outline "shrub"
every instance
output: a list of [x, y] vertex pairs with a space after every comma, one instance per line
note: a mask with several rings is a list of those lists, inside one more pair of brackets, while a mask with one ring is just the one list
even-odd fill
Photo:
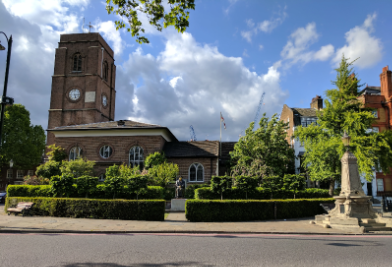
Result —
[[36, 175], [40, 177], [45, 177], [43, 178], [52, 179], [50, 178], [57, 175], [61, 175], [61, 169], [60, 171], [61, 162], [53, 161], [48, 161], [43, 164], [38, 166], [36, 171]]
[[49, 180], [48, 178], [40, 177], [34, 175], [32, 176], [28, 175], [23, 178], [24, 181], [23, 182], [24, 185], [49, 185]]
[[228, 176], [213, 176], [211, 180], [211, 188], [214, 193], [219, 193], [221, 197], [221, 200], [223, 200], [223, 192], [230, 190], [231, 190], [232, 186], [232, 177]]
[[67, 175], [71, 175], [76, 178], [82, 176], [92, 176], [93, 174], [93, 168], [96, 162], [87, 160], [81, 158], [77, 158], [79, 159], [67, 161], [63, 161], [60, 167], [61, 173]]
[[51, 197], [52, 195], [51, 190], [51, 186], [47, 185], [8, 185], [7, 190], [7, 197], [13, 197], [17, 196], [26, 197]]
[[64, 174], [60, 176], [59, 175], [55, 176], [52, 177], [50, 181], [51, 189], [51, 191], [54, 197], [61, 197], [73, 195], [74, 188], [73, 185], [73, 176], [68, 174]]
[[76, 187], [77, 195], [80, 196], [85, 196], [86, 198], [90, 195], [93, 195], [95, 190], [96, 190], [98, 183], [98, 179], [99, 178], [95, 177], [84, 175], [85, 176], [81, 176], [73, 180], [76, 182]]
[[238, 176], [236, 177], [235, 178], [235, 184], [237, 188], [241, 191], [245, 193], [246, 200], [248, 197], [248, 193], [254, 192], [258, 184], [258, 180], [256, 177]]
[[[191, 185], [187, 185], [185, 192], [185, 198], [190, 199], [194, 199], [195, 197], [195, 191], [196, 189], [206, 187], [206, 184], [189, 184]], [[173, 188], [173, 197], [175, 193], [175, 188]]]
[[[166, 200], [170, 200], [174, 198], [175, 196], [175, 188], [173, 187], [165, 187], [164, 190], [164, 199]], [[187, 189], [185, 192], [185, 196], [187, 191]]]
[[154, 184], [157, 185], [164, 187], [169, 184], [170, 181], [175, 181], [175, 180], [179, 173], [179, 168], [177, 164], [170, 163], [164, 162], [164, 163], [152, 167], [148, 170], [148, 174], [151, 178], [152, 179]]
[[6, 201], [5, 210], [9, 207], [16, 206], [18, 202], [33, 202], [34, 204], [31, 209], [31, 214], [36, 215], [62, 217], [89, 218], [110, 219], [136, 220], [164, 221], [165, 204], [165, 200], [110, 200], [88, 199], [60, 198], [40, 198], [18, 197], [8, 197]]
[[156, 152], [154, 153], [149, 155], [145, 160], [145, 165], [147, 169], [151, 168], [151, 167], [159, 165], [164, 163], [165, 162], [166, 162], [165, 154], [163, 153], [161, 154], [160, 152]]
[[299, 174], [285, 174], [283, 178], [283, 188], [281, 189], [288, 190], [292, 190], [294, 193], [294, 199], [296, 198], [296, 194], [300, 191], [305, 189], [306, 184], [305, 177]]
[[139, 196], [139, 195], [143, 189], [147, 188], [147, 184], [148, 180], [146, 176], [140, 175], [136, 175], [138, 176], [129, 177], [126, 179], [125, 180], [125, 185], [127, 186], [127, 190], [132, 193], [135, 193], [137, 197], [138, 200]]
[[[309, 188], [304, 190], [296, 192], [296, 197], [301, 198], [328, 198], [329, 194], [327, 189]], [[195, 199], [219, 199], [220, 195], [212, 191], [210, 187], [206, 187], [202, 188], [195, 189]], [[257, 187], [253, 192], [248, 193], [248, 199], [270, 199], [271, 195], [270, 191], [265, 189], [261, 187]], [[225, 199], [244, 199], [244, 195], [242, 191], [235, 187], [231, 188], [233, 189], [225, 191]], [[286, 198], [290, 199], [294, 196], [294, 192], [290, 190], [276, 190], [272, 195], [277, 199], [286, 199]]]
[[329, 202], [333, 202], [336, 200], [329, 198], [324, 199], [307, 199], [285, 200], [226, 200], [222, 201], [216, 200], [187, 200], [185, 210], [185, 214], [187, 219], [192, 222], [207, 222], [230, 221], [270, 220], [271, 219], [293, 218], [310, 217], [324, 212], [319, 203]]
[[274, 193], [282, 189], [283, 185], [283, 181], [281, 177], [277, 176], [267, 176], [263, 178], [261, 186], [265, 191], [270, 193], [270, 198], [272, 199]]

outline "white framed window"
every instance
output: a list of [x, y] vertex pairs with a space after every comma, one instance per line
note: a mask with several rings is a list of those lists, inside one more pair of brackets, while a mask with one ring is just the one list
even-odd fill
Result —
[[8, 169], [7, 172], [7, 178], [13, 178], [13, 170], [12, 169]]
[[379, 192], [383, 192], [384, 190], [384, 180], [382, 179], [377, 179], [377, 191]]
[[34, 170], [28, 170], [27, 175], [30, 176], [34, 176]]
[[103, 182], [105, 179], [105, 173], [104, 175], [103, 173], [99, 175], [98, 180], [99, 182]]
[[373, 127], [372, 130], [373, 132], [378, 133], [379, 133], [379, 127]]
[[110, 146], [106, 145], [104, 147], [103, 145], [100, 149], [100, 156], [105, 159], [109, 158], [112, 154], [112, 148]]
[[198, 163], [193, 163], [189, 168], [188, 174], [189, 180], [189, 182], [203, 182], [204, 180], [204, 168], [202, 164]]
[[372, 113], [375, 118], [378, 118], [378, 111], [377, 110], [373, 110]]
[[140, 170], [144, 168], [144, 153], [143, 148], [142, 148], [138, 146], [135, 146], [131, 148], [129, 152], [129, 165], [132, 167], [136, 166], [140, 166]]
[[75, 160], [81, 156], [82, 150], [80, 147], [72, 147], [70, 150], [69, 154], [69, 158], [70, 162], [71, 160]]
[[17, 179], [23, 179], [24, 173], [24, 171], [22, 170], [17, 170]]

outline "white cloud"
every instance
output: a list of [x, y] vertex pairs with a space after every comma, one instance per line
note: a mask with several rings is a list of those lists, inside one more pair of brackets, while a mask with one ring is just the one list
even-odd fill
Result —
[[244, 49], [243, 54], [242, 53], [243, 57], [249, 57], [248, 52], [247, 54], [247, 49]]
[[305, 64], [312, 61], [323, 61], [327, 60], [332, 56], [334, 52], [334, 48], [331, 44], [323, 46], [317, 51], [309, 51], [310, 46], [315, 43], [319, 39], [319, 35], [316, 30], [316, 25], [313, 21], [313, 23], [309, 23], [306, 27], [297, 29], [291, 34], [287, 43], [281, 52], [282, 61], [278, 64], [280, 65], [283, 64], [287, 68], [294, 64], [299, 63]]
[[260, 44], [259, 46], [259, 50], [261, 50], [265, 47], [264, 46]]
[[265, 20], [261, 22], [256, 25], [253, 21], [252, 19], [247, 19], [246, 22], [247, 26], [252, 29], [248, 31], [242, 31], [241, 33], [242, 37], [248, 41], [250, 43], [251, 43], [253, 35], [257, 35], [259, 31], [261, 31], [267, 33], [272, 32], [272, 30], [283, 23], [287, 16], [286, 10], [288, 6], [286, 6], [282, 9], [274, 16], [269, 20]]
[[364, 21], [363, 25], [355, 27], [346, 32], [345, 37], [347, 44], [337, 50], [334, 59], [333, 57], [333, 62], [338, 65], [342, 57], [342, 53], [347, 58], [353, 60], [359, 57], [359, 58], [355, 63], [355, 65], [361, 68], [371, 67], [382, 59], [383, 47], [381, 40], [371, 35], [372, 32], [374, 31], [373, 22], [376, 18], [376, 13], [372, 14], [367, 16], [366, 20]]
[[124, 46], [124, 42], [121, 37], [120, 33], [121, 32], [116, 30], [116, 27], [113, 21], [105, 21], [107, 22], [102, 22], [98, 23], [97, 28], [98, 32], [102, 33], [103, 37], [107, 40], [112, 42], [113, 46], [113, 50], [115, 54], [116, 55], [117, 55], [121, 54]]
[[[236, 140], [239, 133], [247, 127], [254, 117], [261, 93], [266, 92], [266, 104], [261, 112], [266, 112], [270, 115], [281, 110], [283, 104], [288, 95], [279, 87], [280, 75], [275, 67], [270, 67], [266, 74], [259, 75], [245, 67], [241, 58], [228, 57], [220, 53], [217, 47], [197, 43], [189, 32], [181, 35], [172, 35], [168, 37], [165, 48], [157, 57], [144, 53], [140, 50], [129, 55], [129, 59], [120, 67], [118, 67], [117, 98], [116, 107], [121, 110], [122, 116], [139, 121], [144, 121], [162, 125], [169, 127], [177, 137], [183, 140], [189, 139], [187, 126], [193, 125], [200, 140], [209, 139], [217, 139], [219, 134], [219, 111], [224, 114], [228, 130], [224, 132], [224, 140]], [[139, 99], [137, 104], [131, 103], [135, 96]], [[119, 99], [124, 102], [118, 104]], [[116, 114], [120, 113], [116, 109]]]

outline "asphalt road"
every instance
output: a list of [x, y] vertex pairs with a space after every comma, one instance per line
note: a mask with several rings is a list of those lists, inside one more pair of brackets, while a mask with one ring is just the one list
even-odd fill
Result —
[[301, 236], [279, 235], [205, 235], [143, 234], [106, 235], [38, 234], [0, 234], [0, 267], [13, 266], [110, 266], [114, 267], [129, 266], [270, 266], [357, 266], [392, 266], [392, 236]]

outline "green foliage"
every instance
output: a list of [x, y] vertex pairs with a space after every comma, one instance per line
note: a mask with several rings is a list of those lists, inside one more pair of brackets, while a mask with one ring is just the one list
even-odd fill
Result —
[[74, 189], [73, 184], [73, 176], [68, 174], [65, 174], [61, 175], [57, 175], [52, 177], [50, 181], [51, 191], [54, 197], [68, 197], [73, 194]]
[[[322, 198], [329, 197], [329, 192], [325, 189], [311, 188], [307, 188], [307, 189], [295, 192], [297, 198]], [[195, 190], [195, 199], [220, 199], [220, 195], [218, 193], [214, 193], [210, 187], [205, 187], [203, 188], [199, 188]], [[261, 187], [257, 187], [254, 191], [248, 193], [248, 199], [271, 199], [271, 191], [265, 189]], [[244, 199], [244, 192], [240, 190], [236, 187], [232, 187], [232, 189], [225, 192], [225, 199]], [[294, 194], [294, 190], [277, 190], [273, 192], [273, 198], [278, 199], [291, 199]]]
[[16, 197], [14, 196], [23, 197], [52, 197], [51, 186], [47, 185], [8, 185], [7, 188], [7, 197]]
[[61, 217], [86, 218], [109, 219], [135, 220], [158, 221], [164, 221], [165, 204], [165, 200], [110, 200], [88, 199], [62, 198], [50, 198], [12, 197], [7, 197], [5, 208], [5, 210], [9, 207], [15, 207], [20, 202], [34, 202], [30, 214], [35, 215]]
[[42, 154], [45, 148], [45, 133], [42, 127], [31, 125], [29, 112], [22, 104], [13, 104], [15, 105], [5, 107], [3, 129], [0, 150], [1, 148], [0, 159], [0, 166], [6, 164], [12, 159], [14, 163], [14, 168], [21, 169], [29, 169], [34, 167], [40, 163], [41, 161]]
[[49, 146], [48, 147], [49, 151], [47, 153], [48, 159], [52, 161], [60, 162], [61, 163], [62, 161], [67, 159], [67, 154], [64, 149], [60, 146], [55, 146], [57, 145], [53, 144]]
[[36, 170], [36, 175], [39, 177], [43, 177], [49, 179], [51, 179], [52, 176], [61, 175], [61, 169], [60, 171], [61, 162], [52, 161], [48, 161], [43, 164], [39, 165]]
[[194, 0], [166, 0], [170, 8], [169, 12], [165, 14], [165, 10], [161, 0], [152, 0], [148, 1], [144, 0], [106, 0], [106, 9], [109, 15], [113, 12], [117, 15], [121, 17], [121, 21], [115, 21], [116, 30], [118, 30], [125, 27], [125, 23], [123, 22], [123, 18], [127, 19], [129, 26], [126, 31], [131, 32], [133, 37], [136, 36], [136, 41], [141, 44], [150, 42], [145, 36], [140, 36], [140, 32], [144, 33], [144, 29], [137, 13], [143, 13], [147, 15], [150, 25], [153, 25], [158, 31], [162, 31], [161, 21], [163, 20], [163, 25], [165, 28], [169, 26], [174, 26], [177, 31], [183, 33], [189, 26], [189, 11], [187, 10], [195, 9], [195, 5]]
[[221, 200], [223, 200], [223, 192], [228, 191], [226, 190], [231, 190], [233, 182], [233, 178], [229, 176], [213, 176], [211, 179], [211, 188], [214, 193], [219, 193], [221, 196]]
[[136, 175], [138, 176], [133, 176], [129, 177], [125, 180], [125, 184], [128, 190], [133, 193], [136, 193], [138, 200], [139, 194], [143, 188], [144, 189], [147, 188], [147, 184], [148, 180], [146, 176], [140, 175]]
[[179, 168], [177, 164], [169, 163], [165, 162], [162, 164], [154, 166], [148, 170], [148, 174], [151, 178], [152, 179], [154, 184], [157, 185], [164, 187], [171, 181], [175, 181], [175, 180], [179, 173]]
[[[308, 199], [286, 200], [227, 200], [223, 201], [211, 200], [188, 200], [186, 203], [185, 214], [187, 219], [192, 222], [211, 222], [234, 221], [267, 220], [276, 219], [310, 217], [324, 212], [319, 203], [332, 203], [336, 200], [330, 198], [324, 199]], [[275, 208], [276, 210], [276, 218], [275, 215]]]
[[105, 186], [105, 189], [107, 193], [107, 195], [110, 195], [114, 198], [119, 195], [124, 191], [125, 179], [119, 176], [106, 176], [106, 178], [104, 182]]
[[93, 170], [95, 163], [94, 161], [84, 160], [86, 159], [79, 158], [79, 159], [68, 161], [63, 161], [61, 166], [60, 167], [62, 174], [67, 175], [71, 175], [76, 178], [82, 176], [92, 176], [93, 174]]
[[166, 162], [165, 154], [163, 153], [161, 154], [160, 152], [156, 152], [154, 153], [149, 155], [145, 160], [145, 165], [147, 169], [152, 168], [150, 167], [156, 166], [162, 164]]
[[108, 177], [115, 177], [120, 176], [119, 166], [115, 165], [111, 166], [107, 168], [106, 169], [105, 176]]
[[234, 147], [234, 150], [230, 154], [232, 167], [231, 172], [232, 176], [242, 175], [262, 178], [266, 176], [270, 176], [277, 175], [283, 177], [284, 174], [293, 172], [294, 156], [294, 150], [290, 148], [289, 143], [285, 140], [286, 134], [285, 130], [288, 129], [288, 124], [280, 120], [275, 113], [269, 121], [264, 112], [259, 124], [260, 127], [256, 130], [254, 130], [254, 123], [252, 122], [245, 132], [245, 136], [241, 137]]
[[80, 196], [86, 195], [85, 196], [87, 199], [89, 195], [94, 195], [95, 192], [98, 184], [98, 179], [99, 178], [86, 175], [84, 175], [74, 179], [77, 189], [77, 194]]
[[281, 189], [282, 189], [283, 183], [282, 178], [278, 176], [267, 176], [263, 178], [262, 183], [262, 187], [265, 191], [270, 193], [271, 195], [271, 200], [273, 197], [273, 193]]
[[363, 104], [357, 98], [360, 85], [352, 67], [354, 61], [350, 62], [343, 56], [339, 68], [336, 69], [337, 73], [336, 80], [332, 82], [338, 88], [326, 91], [327, 98], [325, 101], [325, 107], [322, 112], [318, 112], [318, 125], [313, 125], [306, 128], [299, 126], [295, 134], [305, 146], [305, 159], [302, 166], [307, 169], [311, 179], [320, 181], [327, 180], [331, 181], [330, 191], [332, 195], [334, 181], [340, 179], [341, 175], [341, 164], [340, 159], [345, 151], [341, 138], [344, 131], [348, 132], [351, 138], [351, 151], [357, 157], [359, 170], [360, 174], [370, 181], [374, 178], [374, 171], [379, 172], [389, 172], [389, 168], [392, 167], [392, 135], [390, 131], [385, 131], [381, 133], [367, 133], [366, 130], [370, 128], [375, 119], [370, 108], [363, 108]]
[[286, 174], [283, 178], [283, 189], [286, 190], [290, 190], [294, 191], [294, 200], [296, 197], [295, 198], [297, 192], [298, 193], [300, 191], [305, 189], [306, 184], [306, 180], [304, 176], [299, 174]]
[[248, 194], [249, 192], [253, 192], [256, 188], [258, 184], [258, 180], [257, 177], [238, 176], [236, 177], [235, 178], [235, 184], [238, 189], [243, 192], [245, 192], [246, 199], [248, 198]]

